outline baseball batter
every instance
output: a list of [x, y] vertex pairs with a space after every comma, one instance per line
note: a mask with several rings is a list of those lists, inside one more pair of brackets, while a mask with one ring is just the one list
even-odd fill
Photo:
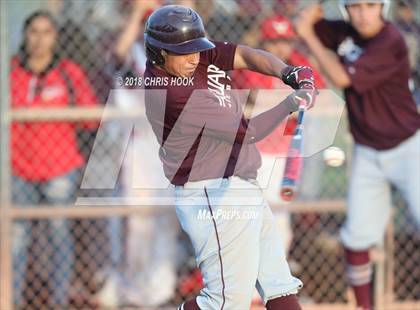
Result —
[[[410, 68], [407, 49], [402, 36], [394, 25], [386, 20], [386, 12], [390, 4], [388, 0], [341, 0], [341, 8], [346, 21], [331, 21], [323, 19], [321, 5], [310, 6], [302, 12], [296, 26], [299, 33], [336, 86], [344, 89], [351, 131], [355, 141], [352, 171], [348, 195], [347, 218], [341, 230], [341, 238], [345, 249], [349, 282], [353, 287], [359, 309], [372, 309], [371, 288], [372, 265], [369, 258], [369, 248], [380, 242], [383, 237], [392, 204], [390, 186], [393, 185], [401, 191], [409, 208], [420, 227], [420, 148], [420, 117], [409, 89]], [[335, 51], [339, 57], [340, 61], [329, 55], [328, 49]]]
[[[249, 309], [255, 286], [263, 299], [267, 309], [300, 309], [296, 294], [302, 285], [301, 281], [291, 275], [286, 259], [278, 229], [270, 209], [263, 199], [261, 191], [255, 179], [261, 160], [255, 142], [260, 141], [301, 104], [311, 108], [315, 94], [312, 70], [307, 67], [291, 67], [267, 52], [225, 42], [211, 42], [205, 36], [205, 31], [200, 17], [194, 10], [180, 6], [164, 6], [153, 13], [146, 23], [145, 42], [148, 61], [144, 78], [149, 82], [146, 87], [146, 113], [161, 147], [159, 153], [166, 176], [175, 187], [176, 212], [181, 225], [190, 238], [195, 251], [196, 261], [203, 275], [204, 288], [196, 298], [180, 305], [179, 309]], [[250, 119], [243, 117], [243, 106], [247, 93], [232, 90], [228, 71], [235, 69], [248, 69], [279, 78], [296, 90], [275, 107]]]

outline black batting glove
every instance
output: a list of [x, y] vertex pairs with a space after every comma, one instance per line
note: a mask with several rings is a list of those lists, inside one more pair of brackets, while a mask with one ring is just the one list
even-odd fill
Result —
[[306, 66], [300, 66], [296, 67], [292, 66], [287, 66], [283, 71], [281, 76], [282, 80], [285, 84], [290, 86], [294, 89], [300, 89], [304, 88], [307, 89], [309, 84], [313, 88], [311, 89], [315, 89], [314, 82], [314, 78], [313, 73], [311, 68]]
[[293, 110], [297, 111], [300, 105], [304, 105], [306, 109], [310, 109], [314, 106], [316, 98], [319, 92], [315, 89], [313, 73], [311, 68], [306, 66], [297, 66], [299, 67], [288, 66], [283, 70], [282, 79], [285, 84], [290, 86], [297, 91], [290, 95], [292, 100], [294, 104], [294, 108]]

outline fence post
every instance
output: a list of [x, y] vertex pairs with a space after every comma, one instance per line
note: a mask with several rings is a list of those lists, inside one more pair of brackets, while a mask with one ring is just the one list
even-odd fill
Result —
[[10, 131], [9, 122], [9, 50], [7, 24], [8, 1], [0, 1], [0, 94], [0, 185], [0, 276], [0, 309], [12, 309], [12, 270], [11, 266], [12, 262], [11, 257], [11, 218], [9, 213], [10, 205], [10, 170], [9, 147], [9, 133]]
[[394, 224], [392, 219], [386, 232], [385, 242], [386, 260], [386, 272], [385, 295], [385, 301], [387, 305], [389, 305], [396, 302], [395, 297], [394, 287], [395, 281], [394, 271], [395, 263], [395, 249], [394, 228]]
[[384, 244], [382, 243], [375, 248], [371, 253], [373, 256], [373, 260], [375, 264], [374, 283], [374, 300], [375, 308], [380, 309], [384, 309], [385, 303], [385, 288], [386, 272], [385, 253], [386, 249]]

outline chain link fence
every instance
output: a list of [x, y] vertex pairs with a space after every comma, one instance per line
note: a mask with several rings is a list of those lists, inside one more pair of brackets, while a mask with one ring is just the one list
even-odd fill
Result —
[[[141, 99], [123, 91], [119, 81], [140, 76], [144, 69], [145, 55], [142, 40], [143, 25], [150, 11], [164, 3], [179, 3], [195, 7], [202, 17], [210, 38], [261, 47], [261, 24], [272, 15], [283, 15], [292, 20], [300, 8], [312, 1], [277, 0], [127, 1], [18, 0], [1, 2], [1, 129], [1, 194], [0, 285], [1, 309], [47, 309], [160, 308], [173, 307], [198, 293], [202, 285], [201, 273], [196, 269], [191, 243], [179, 227], [169, 198], [153, 207], [141, 203], [146, 196], [148, 202], [163, 197], [162, 189], [138, 188], [132, 184], [148, 184], [151, 174], [157, 183], [163, 180], [156, 143], [145, 118]], [[288, 237], [291, 271], [305, 282], [299, 297], [305, 309], [351, 309], [355, 307], [346, 280], [343, 254], [338, 239], [338, 230], [344, 219], [347, 179], [351, 163], [352, 140], [347, 130], [346, 116], [341, 116], [333, 144], [343, 149], [347, 156], [345, 164], [336, 168], [325, 166], [320, 152], [305, 160], [299, 199], [291, 204], [278, 203], [272, 206], [284, 233]], [[375, 263], [374, 290], [377, 309], [420, 309], [420, 235], [399, 196], [395, 192], [395, 210], [384, 244], [372, 251]], [[326, 16], [333, 18], [339, 17], [337, 1], [324, 1]], [[313, 131], [332, 117], [327, 114], [313, 118]], [[238, 85], [252, 88], [254, 81], [232, 77]], [[293, 40], [293, 48], [308, 57], [305, 47], [297, 40]], [[140, 115], [135, 127], [127, 126], [128, 120]]]

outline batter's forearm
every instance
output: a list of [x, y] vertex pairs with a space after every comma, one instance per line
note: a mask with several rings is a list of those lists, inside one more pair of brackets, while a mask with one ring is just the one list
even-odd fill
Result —
[[281, 78], [283, 71], [288, 65], [281, 60], [270, 53], [259, 49], [255, 49], [250, 47], [239, 45], [236, 52], [235, 57], [234, 69], [248, 69], [252, 71], [258, 72], [262, 74], [276, 77]]
[[284, 100], [274, 107], [256, 116], [249, 120], [248, 130], [251, 133], [247, 135], [246, 143], [255, 143], [260, 141], [270, 134], [273, 130], [293, 112], [295, 111], [295, 104], [290, 96]]

